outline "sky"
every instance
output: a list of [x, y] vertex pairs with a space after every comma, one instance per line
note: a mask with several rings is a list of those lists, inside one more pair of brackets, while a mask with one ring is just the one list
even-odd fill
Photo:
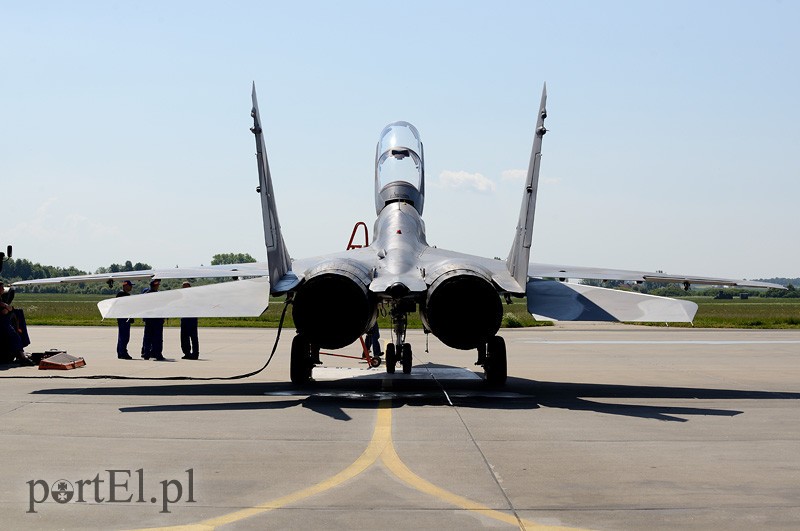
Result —
[[265, 260], [250, 107], [251, 84], [255, 82], [281, 225], [290, 254], [298, 259], [343, 250], [356, 221], [374, 222], [374, 147], [385, 124], [402, 119], [418, 127], [425, 149], [426, 178], [425, 219], [429, 244], [482, 256], [506, 258], [518, 216], [542, 86], [547, 82], [548, 109], [531, 261], [736, 278], [800, 277], [799, 212], [800, 202], [800, 60], [800, 2], [788, 1], [525, 1], [283, 2], [195, 2], [0, 1], [0, 182], [3, 198], [0, 246], [14, 245], [14, 258], [90, 271], [127, 260], [163, 267], [207, 265], [215, 253], [244, 252]]

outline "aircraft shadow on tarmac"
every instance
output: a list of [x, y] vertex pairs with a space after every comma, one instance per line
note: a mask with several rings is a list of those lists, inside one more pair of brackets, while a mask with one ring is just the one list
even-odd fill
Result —
[[[345, 409], [357, 408], [374, 409], [376, 400], [390, 399], [393, 408], [451, 404], [455, 407], [504, 410], [532, 410], [545, 407], [675, 422], [687, 422], [689, 416], [733, 416], [741, 414], [741, 410], [665, 405], [647, 405], [607, 402], [605, 399], [690, 400], [799, 400], [800, 393], [746, 390], [539, 381], [510, 377], [503, 388], [492, 388], [482, 379], [407, 379], [397, 375], [390, 379], [353, 377], [337, 380], [313, 383], [300, 387], [287, 383], [261, 382], [194, 382], [139, 385], [52, 389], [36, 390], [33, 394], [52, 394], [100, 396], [182, 397], [220, 397], [218, 401], [199, 403], [176, 403], [121, 407], [120, 411], [126, 413], [255, 410], [271, 410], [303, 407], [338, 420], [351, 420]], [[432, 372], [440, 368], [451, 372], [457, 368], [433, 364], [420, 365]], [[241, 401], [237, 399], [251, 396], [259, 400]]]

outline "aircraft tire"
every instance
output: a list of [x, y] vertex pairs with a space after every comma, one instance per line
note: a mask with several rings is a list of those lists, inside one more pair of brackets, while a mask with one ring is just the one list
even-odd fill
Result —
[[395, 345], [391, 343], [386, 346], [385, 356], [386, 362], [386, 369], [387, 373], [391, 374], [395, 374], [396, 365], [397, 361], [395, 351]]
[[296, 334], [292, 342], [290, 365], [290, 377], [293, 384], [305, 384], [310, 382], [313, 365], [311, 361], [310, 342], [301, 334]]
[[507, 361], [506, 348], [504, 340], [501, 336], [494, 336], [489, 341], [487, 346], [486, 361], [484, 365], [485, 380], [488, 384], [500, 386], [505, 384], [507, 379]]
[[410, 374], [412, 369], [412, 360], [413, 362], [412, 353], [412, 349], [410, 344], [404, 343], [402, 351], [402, 369], [404, 374]]

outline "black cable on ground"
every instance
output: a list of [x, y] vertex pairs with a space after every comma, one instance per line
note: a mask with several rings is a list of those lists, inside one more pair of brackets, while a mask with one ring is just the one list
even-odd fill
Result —
[[280, 319], [276, 339], [271, 352], [264, 365], [260, 368], [254, 371], [247, 373], [233, 376], [223, 377], [197, 377], [183, 376], [161, 377], [144, 377], [112, 375], [72, 376], [50, 375], [35, 376], [29, 375], [22, 375], [0, 376], [0, 379], [105, 379], [132, 380], [159, 381], [222, 381], [244, 379], [255, 375], [266, 369], [269, 365], [277, 349], [286, 313], [291, 302], [289, 299], [285, 304]]

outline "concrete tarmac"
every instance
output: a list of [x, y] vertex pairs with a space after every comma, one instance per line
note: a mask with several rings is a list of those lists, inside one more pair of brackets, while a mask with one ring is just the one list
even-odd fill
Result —
[[[180, 360], [178, 329], [165, 330], [165, 363], [138, 359], [142, 328], [133, 328], [130, 362], [115, 358], [116, 328], [32, 327], [30, 353], [56, 347], [85, 358], [87, 366], [64, 372], [0, 366], [0, 443], [5, 450], [0, 466], [0, 515], [4, 529], [122, 529], [182, 526], [186, 529], [537, 529], [546, 527], [596, 529], [797, 529], [800, 525], [800, 331], [751, 331], [571, 324], [545, 328], [501, 330], [508, 347], [509, 382], [503, 389], [486, 387], [473, 353], [449, 349], [431, 336], [427, 353], [425, 336], [417, 330], [408, 334], [415, 356], [413, 375], [390, 375], [352, 359], [328, 357], [314, 373], [315, 383], [299, 388], [288, 383], [292, 330], [285, 330], [272, 362], [261, 374], [238, 380], [91, 379], [99, 374], [141, 378], [236, 376], [261, 368], [274, 344], [276, 329], [200, 329], [200, 361]], [[359, 354], [355, 345], [337, 353]]]

